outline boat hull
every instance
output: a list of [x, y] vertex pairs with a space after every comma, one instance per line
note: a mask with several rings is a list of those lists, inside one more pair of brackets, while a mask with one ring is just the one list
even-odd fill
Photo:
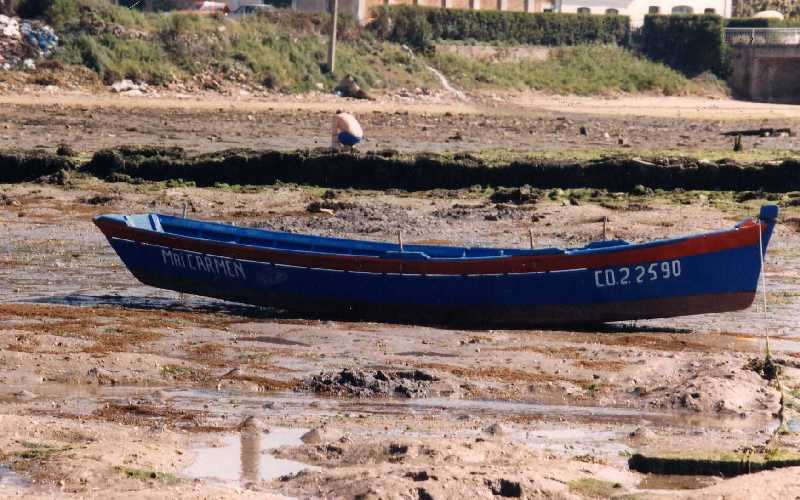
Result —
[[317, 317], [356, 318], [399, 322], [497, 326], [511, 326], [595, 323], [734, 311], [748, 307], [753, 302], [760, 270], [760, 260], [758, 240], [740, 246], [714, 251], [711, 244], [705, 253], [673, 256], [665, 245], [657, 260], [619, 264], [611, 258], [608, 266], [551, 271], [495, 274], [450, 274], [434, 275], [367, 272], [313, 268], [227, 257], [114, 237], [107, 234], [113, 247], [128, 268], [141, 282], [155, 287], [262, 306], [270, 306]]

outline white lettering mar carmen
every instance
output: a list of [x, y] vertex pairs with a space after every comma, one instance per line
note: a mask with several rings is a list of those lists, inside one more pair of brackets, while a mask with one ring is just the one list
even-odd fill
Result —
[[198, 254], [181, 252], [162, 249], [162, 255], [163, 263], [178, 268], [187, 268], [194, 271], [201, 271], [206, 273], [238, 279], [245, 279], [246, 275], [242, 264], [234, 260], [225, 258]]
[[629, 267], [625, 267], [595, 270], [594, 275], [595, 284], [596, 288], [622, 286], [640, 284], [653, 281], [674, 279], [680, 277], [682, 272], [680, 260], [673, 260]]

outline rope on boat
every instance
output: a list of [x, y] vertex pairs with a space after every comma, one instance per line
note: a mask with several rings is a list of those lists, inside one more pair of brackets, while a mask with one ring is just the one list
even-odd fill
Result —
[[762, 224], [760, 220], [758, 225], [759, 231], [759, 247], [760, 263], [761, 267], [760, 272], [762, 284], [763, 305], [764, 323], [765, 347], [765, 353], [768, 358], [770, 356], [769, 331], [767, 308], [767, 297], [766, 282], [764, 264], [764, 257], [762, 237]]

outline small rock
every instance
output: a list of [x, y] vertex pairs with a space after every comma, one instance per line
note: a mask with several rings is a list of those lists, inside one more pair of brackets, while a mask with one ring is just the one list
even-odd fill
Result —
[[220, 379], [231, 378], [233, 378], [237, 377], [241, 375], [241, 371], [238, 367], [230, 370], [221, 376]]
[[741, 135], [737, 135], [734, 140], [734, 142], [733, 151], [738, 152], [740, 152], [744, 150], [742, 143]]
[[142, 87], [138, 85], [131, 80], [127, 79], [125, 79], [115, 82], [110, 86], [110, 90], [117, 93], [129, 92], [134, 90], [141, 91]]
[[495, 436], [502, 436], [506, 434], [505, 429], [498, 423], [493, 423], [483, 431], [489, 434]]
[[644, 427], [639, 427], [629, 434], [630, 439], [651, 440], [655, 438], [656, 434], [648, 428]]
[[23, 399], [33, 399], [37, 397], [38, 397], [38, 395], [32, 392], [23, 389], [13, 394], [16, 398]]
[[580, 135], [584, 136], [588, 136], [588, 131], [587, 127], [583, 126], [582, 125], [579, 129], [579, 131]]
[[117, 381], [111, 372], [102, 368], [95, 367], [88, 370], [87, 375], [88, 378], [93, 379], [100, 385], [104, 385], [108, 384], [112, 385], [116, 385]]
[[312, 429], [301, 436], [301, 441], [306, 444], [319, 444], [322, 440], [322, 436], [319, 429]]
[[157, 390], [153, 392], [151, 396], [154, 401], [158, 401], [161, 402], [166, 401], [167, 397], [165, 392], [161, 390]]
[[363, 91], [352, 76], [348, 74], [341, 80], [339, 84], [334, 90], [337, 95], [343, 97], [348, 97], [358, 99], [362, 99], [373, 100], [367, 93]]
[[456, 133], [449, 137], [448, 136], [448, 140], [453, 141], [462, 141], [465, 139], [464, 138], [460, 131], [457, 131]]
[[239, 426], [239, 430], [261, 430], [264, 428], [263, 424], [259, 419], [252, 415], [249, 415], [243, 419]]
[[404, 476], [411, 479], [414, 481], [425, 481], [429, 480], [431, 476], [424, 470], [416, 472], [414, 471], [407, 472]]

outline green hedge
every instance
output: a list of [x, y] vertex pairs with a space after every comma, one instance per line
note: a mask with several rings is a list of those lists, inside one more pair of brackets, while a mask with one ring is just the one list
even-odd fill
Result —
[[735, 19], [730, 19], [726, 21], [726, 27], [731, 28], [793, 28], [800, 27], [800, 19], [784, 19], [784, 20], [764, 18], [737, 18]]
[[708, 71], [712, 72], [722, 77], [726, 76], [728, 71], [725, 45], [723, 41], [723, 20], [719, 15], [646, 15], [642, 31], [642, 52], [649, 58], [663, 63], [692, 77]]
[[424, 50], [430, 49], [435, 40], [469, 40], [552, 46], [575, 45], [593, 43], [627, 45], [630, 24], [628, 16], [606, 15], [595, 15], [485, 11], [416, 7], [401, 5], [376, 8], [372, 28], [383, 38], [399, 43], [404, 43], [417, 49]]

